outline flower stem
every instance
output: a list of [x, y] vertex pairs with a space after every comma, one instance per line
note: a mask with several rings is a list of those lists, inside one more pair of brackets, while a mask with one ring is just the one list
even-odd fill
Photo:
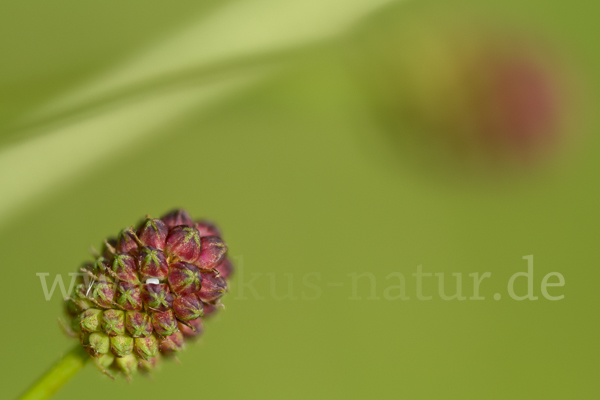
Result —
[[19, 398], [22, 400], [38, 400], [47, 399], [59, 389], [73, 376], [81, 369], [82, 369], [90, 358], [81, 345], [78, 344], [49, 370]]

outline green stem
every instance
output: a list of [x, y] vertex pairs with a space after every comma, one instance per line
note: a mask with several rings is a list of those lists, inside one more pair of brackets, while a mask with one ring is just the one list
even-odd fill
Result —
[[38, 400], [47, 399], [59, 389], [73, 376], [81, 369], [82, 369], [90, 358], [81, 345], [82, 344], [78, 344], [49, 370], [25, 393], [20, 398], [20, 400]]
[[119, 102], [123, 102], [156, 92], [161, 92], [168, 88], [181, 87], [194, 83], [211, 82], [251, 70], [288, 64], [309, 58], [313, 55], [322, 53], [329, 54], [333, 46], [340, 39], [330, 38], [319, 42], [313, 42], [288, 49], [278, 49], [259, 53], [248, 56], [240, 56], [206, 65], [194, 66], [165, 73], [148, 80], [123, 85], [119, 88], [107, 94], [85, 100], [76, 106], [39, 119], [27, 122], [23, 125], [3, 130], [3, 136], [0, 144], [5, 145], [9, 142], [22, 140], [27, 135], [39, 134], [39, 128], [49, 124], [67, 120], [76, 116]]

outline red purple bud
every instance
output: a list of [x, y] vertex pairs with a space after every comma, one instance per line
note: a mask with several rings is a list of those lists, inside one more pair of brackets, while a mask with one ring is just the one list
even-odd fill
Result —
[[117, 287], [116, 302], [118, 304], [125, 310], [136, 310], [141, 311], [143, 307], [141, 292], [139, 285], [134, 284], [127, 282], [120, 282]]
[[162, 312], [167, 310], [171, 308], [173, 303], [173, 297], [170, 292], [169, 288], [167, 284], [151, 284], [144, 284], [142, 291], [142, 299], [145, 304], [149, 309]]
[[140, 241], [146, 246], [156, 248], [162, 250], [164, 249], [166, 239], [168, 232], [168, 228], [162, 220], [158, 219], [154, 219], [148, 218], [140, 227], [137, 232], [137, 235]]
[[218, 305], [216, 304], [208, 303], [203, 301], [204, 318], [207, 318], [213, 316], [219, 309]]
[[194, 222], [186, 211], [182, 209], [176, 209], [160, 218], [166, 224], [168, 228], [172, 228], [176, 226], [185, 225], [190, 227], [194, 227]]
[[111, 282], [103, 281], [99, 281], [92, 284], [90, 291], [90, 296], [93, 302], [97, 305], [104, 308], [112, 308], [114, 303], [115, 291], [115, 283]]
[[102, 317], [102, 329], [106, 334], [110, 336], [123, 335], [125, 332], [124, 324], [125, 326], [125, 314], [122, 310], [111, 309], [103, 312]]
[[214, 271], [202, 272], [202, 285], [201, 290], [197, 293], [200, 299], [205, 302], [213, 302], [217, 300], [224, 295], [227, 290], [227, 284], [225, 280], [218, 272]]
[[198, 230], [194, 228], [186, 226], [176, 226], [169, 231], [166, 242], [165, 251], [180, 258], [181, 260], [193, 263], [200, 257], [201, 251], [201, 242]]
[[185, 324], [180, 322], [178, 325], [180, 330], [185, 337], [196, 337], [202, 334], [204, 329], [203, 324], [202, 318], [196, 318], [196, 319], [188, 321]]
[[225, 258], [215, 269], [217, 270], [224, 279], [228, 279], [231, 275], [233, 272], [233, 265], [231, 261], [227, 258]]
[[152, 278], [156, 278], [162, 281], [166, 279], [169, 273], [169, 269], [166, 256], [162, 251], [151, 247], [143, 247], [138, 254], [140, 273], [143, 279]]
[[175, 298], [173, 305], [173, 309], [179, 320], [183, 321], [187, 321], [196, 319], [203, 316], [203, 306], [201, 302], [195, 294], [189, 294], [178, 297], [176, 300]]
[[160, 340], [160, 351], [165, 354], [181, 351], [184, 347], [184, 338], [181, 332], [175, 332], [169, 336], [165, 337]]
[[137, 238], [131, 228], [127, 228], [122, 230], [118, 237], [115, 249], [117, 253], [128, 253], [135, 254], [138, 249]]
[[219, 230], [216, 226], [216, 225], [211, 222], [204, 220], [200, 220], [195, 223], [195, 227], [199, 232], [201, 237], [210, 236], [215, 236], [220, 237], [222, 236]]
[[227, 249], [225, 242], [218, 237], [214, 236], [201, 237], [201, 251], [199, 259], [196, 261], [199, 267], [204, 270], [209, 270], [218, 266], [224, 259], [226, 257]]
[[172, 310], [168, 310], [164, 312], [154, 312], [152, 315], [153, 326], [156, 333], [162, 336], [168, 336], [172, 334], [178, 330], [177, 321], [174, 313]]
[[138, 284], [139, 280], [137, 274], [137, 264], [135, 258], [129, 254], [122, 253], [115, 255], [112, 265], [112, 270], [114, 274], [119, 280], [136, 284]]
[[132, 337], [145, 337], [151, 335], [153, 330], [151, 319], [148, 314], [135, 311], [127, 311], [125, 319], [125, 327]]
[[168, 278], [169, 284], [173, 292], [181, 295], [194, 293], [200, 291], [202, 280], [199, 269], [195, 265], [183, 262], [177, 262], [170, 265], [170, 273]]

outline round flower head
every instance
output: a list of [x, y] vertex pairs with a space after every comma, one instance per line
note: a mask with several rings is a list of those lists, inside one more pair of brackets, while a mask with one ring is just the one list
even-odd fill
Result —
[[185, 210], [177, 209], [158, 219], [148, 217], [137, 226], [123, 229], [115, 239], [106, 239], [102, 253], [93, 263], [85, 264], [71, 295], [65, 302], [65, 308], [71, 320], [69, 325], [100, 369], [110, 375], [110, 371], [119, 371], [128, 377], [139, 369], [149, 370], [155, 367], [162, 356], [170, 356], [185, 348], [186, 341], [198, 337], [203, 331], [203, 318], [218, 311], [221, 297], [227, 290], [227, 279], [234, 269], [227, 255], [227, 248], [216, 225], [202, 220], [194, 221]]
[[545, 41], [475, 11], [459, 13], [443, 8], [435, 11], [427, 7], [410, 11], [402, 5], [388, 7], [368, 21], [358, 30], [349, 55], [374, 113], [390, 139], [423, 159], [446, 165], [445, 161], [457, 161], [463, 165], [503, 166], [522, 165], [543, 158], [567, 143], [570, 102], [569, 80], [560, 58]]

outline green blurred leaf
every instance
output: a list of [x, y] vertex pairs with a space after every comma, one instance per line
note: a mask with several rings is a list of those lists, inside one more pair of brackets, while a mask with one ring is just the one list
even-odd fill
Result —
[[156, 128], [198, 108], [199, 101], [210, 106], [212, 96], [260, 77], [265, 78], [264, 68], [309, 53], [323, 42], [342, 34], [357, 18], [388, 1], [332, 1], [325, 3], [315, 0], [298, 3], [284, 3], [273, 0], [233, 2], [202, 16], [188, 26], [164, 38], [115, 66], [108, 68], [96, 77], [32, 110], [14, 124], [0, 153], [0, 181], [6, 194], [0, 201], [0, 221], [48, 190], [84, 174], [86, 169], [108, 160], [141, 140], [149, 140]]

